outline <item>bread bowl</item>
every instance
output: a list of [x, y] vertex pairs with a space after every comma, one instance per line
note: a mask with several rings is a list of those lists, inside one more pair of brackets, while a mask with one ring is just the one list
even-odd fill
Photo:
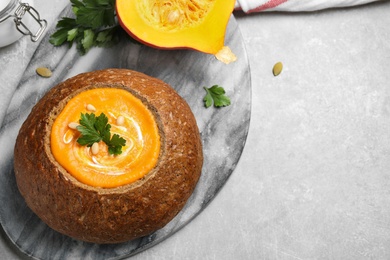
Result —
[[[163, 227], [179, 213], [192, 193], [200, 177], [203, 161], [202, 144], [195, 118], [186, 102], [167, 84], [160, 80], [135, 71], [124, 69], [108, 69], [80, 74], [65, 81], [52, 88], [34, 107], [20, 129], [15, 145], [14, 160], [14, 170], [19, 191], [32, 211], [49, 226], [58, 232], [82, 241], [103, 244], [120, 243], [147, 235]], [[53, 135], [52, 131], [57, 119], [74, 98], [89, 90], [111, 89], [126, 91], [142, 103], [151, 114], [156, 125], [159, 147], [156, 161], [144, 175], [135, 180], [112, 186], [103, 187], [99, 184], [94, 186], [85, 182], [72, 174], [57, 160], [52, 151]]]

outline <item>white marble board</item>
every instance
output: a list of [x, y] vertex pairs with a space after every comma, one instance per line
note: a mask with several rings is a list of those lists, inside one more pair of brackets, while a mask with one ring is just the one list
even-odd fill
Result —
[[[9, 98], [6, 111], [2, 111], [0, 119], [0, 146], [2, 150], [0, 158], [0, 221], [6, 237], [25, 255], [35, 259], [117, 259], [130, 256], [148, 248], [164, 240], [187, 224], [202, 211], [215, 196], [235, 169], [245, 144], [249, 126], [251, 110], [251, 87], [250, 70], [244, 44], [236, 22], [232, 15], [229, 23], [225, 42], [239, 58], [236, 62], [226, 65], [216, 60], [213, 56], [190, 50], [163, 51], [132, 43], [126, 39], [110, 49], [94, 49], [84, 56], [80, 56], [74, 47], [70, 49], [66, 47], [54, 47], [47, 41], [54, 28], [54, 23], [50, 26], [40, 44], [30, 46], [34, 48], [32, 58], [26, 66], [16, 67], [11, 81], [7, 69], [0, 70], [0, 80], [14, 90]], [[167, 226], [148, 236], [121, 244], [111, 245], [100, 245], [81, 242], [57, 233], [44, 224], [26, 205], [17, 189], [13, 172], [13, 148], [18, 130], [34, 104], [54, 85], [72, 76], [83, 72], [111, 67], [133, 69], [166, 81], [188, 102], [195, 115], [201, 134], [205, 159], [201, 177], [195, 191], [185, 207]], [[223, 86], [232, 102], [230, 106], [222, 108], [205, 108], [203, 104], [204, 91], [203, 86], [209, 87], [216, 84]], [[41, 78], [35, 72], [35, 68], [47, 65], [53, 72], [52, 78]], [[5, 61], [11, 54], [5, 49], [0, 49], [0, 56]], [[69, 6], [58, 15], [58, 18], [69, 13]], [[1, 66], [7, 66], [4, 62]]]

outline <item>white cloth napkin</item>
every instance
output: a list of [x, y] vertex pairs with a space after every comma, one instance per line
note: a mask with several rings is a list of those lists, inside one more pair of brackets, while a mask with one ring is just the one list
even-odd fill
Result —
[[352, 6], [361, 5], [379, 0], [236, 0], [236, 10], [241, 10], [247, 13], [259, 12], [264, 11], [288, 11], [292, 12], [307, 11], [313, 11], [331, 8], [345, 7]]

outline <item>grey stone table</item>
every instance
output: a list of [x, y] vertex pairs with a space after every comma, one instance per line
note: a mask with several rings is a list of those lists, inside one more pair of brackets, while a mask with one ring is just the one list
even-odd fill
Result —
[[[359, 7], [308, 13], [285, 14], [279, 13], [265, 13], [249, 15], [235, 14], [246, 48], [250, 63], [252, 83], [252, 110], [248, 138], [240, 161], [225, 185], [209, 205], [194, 219], [182, 229], [164, 241], [132, 257], [131, 259], [390, 259], [390, 72], [390, 1], [382, 2]], [[0, 259], [18, 259], [23, 257], [9, 242], [5, 236], [1, 236], [0, 247]], [[272, 66], [279, 61], [283, 62], [285, 68], [277, 78], [272, 75]], [[56, 1], [61, 9], [64, 1]]]

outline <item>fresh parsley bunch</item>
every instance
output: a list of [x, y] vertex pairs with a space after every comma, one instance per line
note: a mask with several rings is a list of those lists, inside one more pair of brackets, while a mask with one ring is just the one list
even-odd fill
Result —
[[80, 124], [76, 129], [82, 134], [76, 141], [81, 145], [91, 147], [94, 143], [102, 141], [108, 146], [108, 150], [109, 154], [117, 155], [122, 153], [122, 147], [126, 145], [126, 140], [115, 133], [112, 137], [110, 132], [111, 126], [108, 122], [107, 116], [102, 112], [97, 118], [94, 113], [89, 114], [87, 113], [85, 114], [81, 113], [81, 118], [79, 122]]
[[124, 31], [118, 24], [116, 20], [115, 5], [115, 0], [70, 0], [75, 18], [65, 17], [58, 21], [56, 28], [57, 30], [51, 36], [49, 42], [56, 46], [59, 46], [65, 43], [69, 43], [70, 48], [75, 42], [81, 54], [84, 54], [90, 50], [93, 46], [104, 47], [108, 47], [118, 42], [120, 34]]

